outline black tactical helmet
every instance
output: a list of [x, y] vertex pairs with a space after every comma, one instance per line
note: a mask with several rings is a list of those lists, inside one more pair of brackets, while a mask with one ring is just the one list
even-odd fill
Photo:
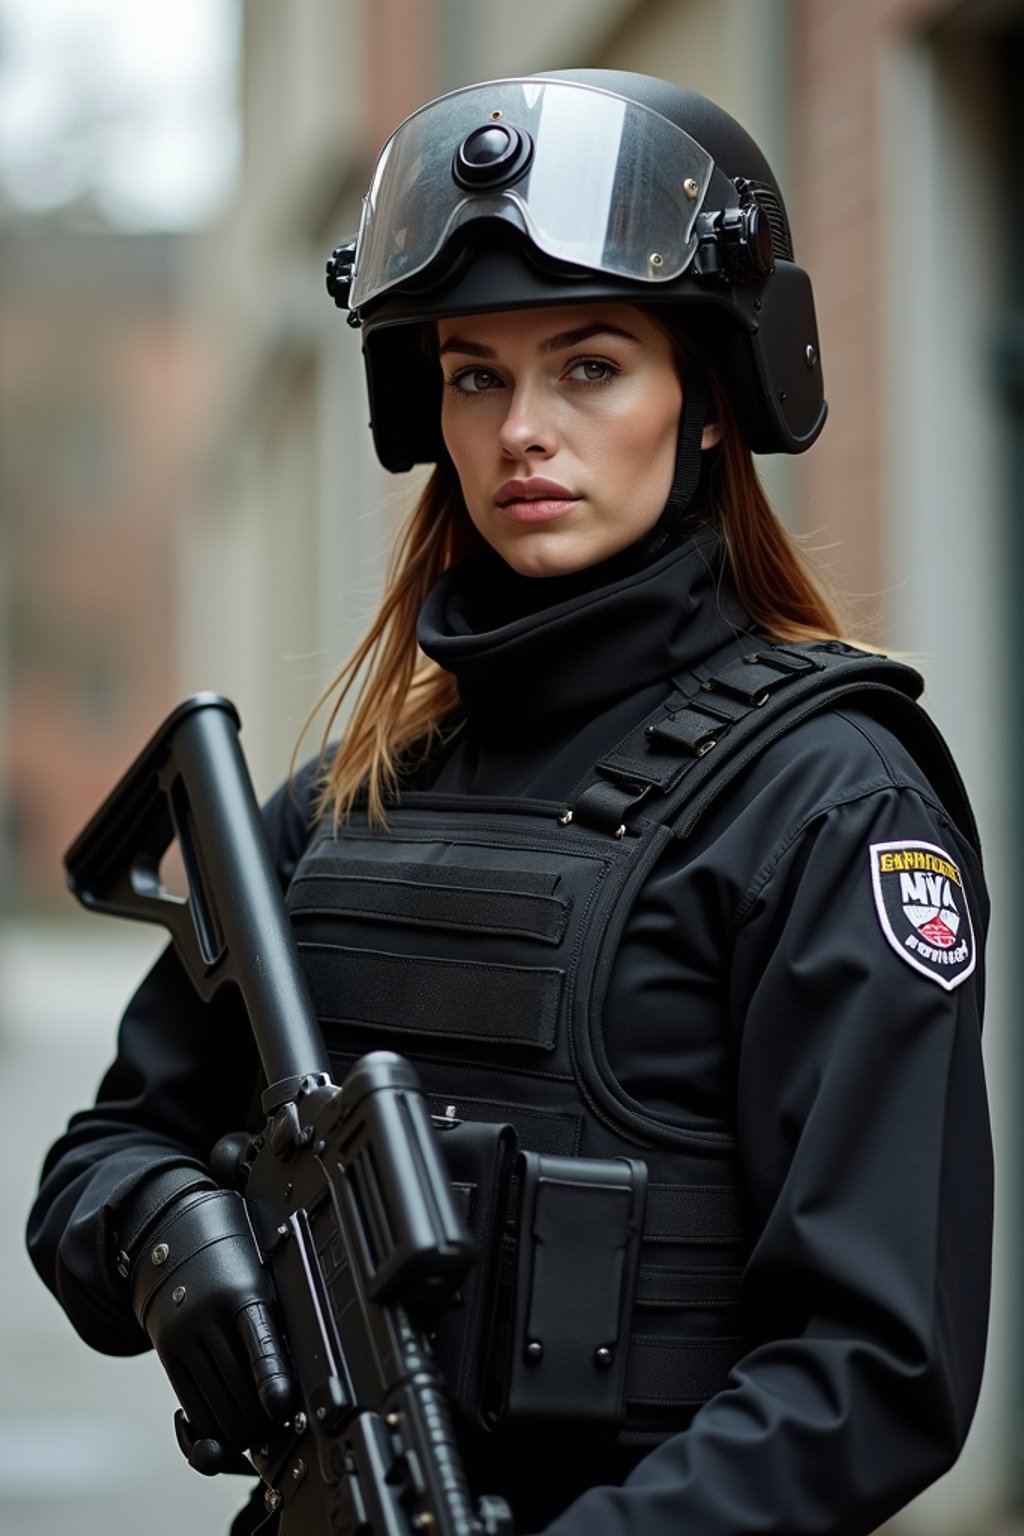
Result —
[[439, 371], [422, 346], [422, 323], [449, 315], [603, 300], [683, 310], [682, 327], [712, 358], [753, 451], [800, 453], [816, 440], [826, 415], [811, 284], [805, 271], [795, 263], [786, 213], [774, 175], [756, 144], [732, 117], [704, 97], [669, 82], [629, 72], [571, 69], [465, 87], [425, 105], [399, 126], [382, 151], [366, 198], [358, 237], [335, 251], [328, 263], [328, 291], [362, 330], [374, 440], [382, 465], [395, 472], [436, 460], [441, 449]]

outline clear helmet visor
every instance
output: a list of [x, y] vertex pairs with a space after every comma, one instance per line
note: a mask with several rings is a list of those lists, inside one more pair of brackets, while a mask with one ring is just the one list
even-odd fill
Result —
[[428, 269], [457, 231], [477, 218], [496, 218], [512, 224], [546, 257], [616, 277], [658, 284], [680, 276], [696, 251], [695, 225], [715, 163], [696, 141], [657, 112], [609, 92], [577, 83], [516, 78], [478, 85], [451, 93], [423, 107], [400, 126], [383, 149], [364, 203], [349, 301], [355, 310]]

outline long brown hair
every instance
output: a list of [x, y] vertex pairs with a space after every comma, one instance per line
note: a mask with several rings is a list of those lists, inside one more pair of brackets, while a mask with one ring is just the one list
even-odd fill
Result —
[[[313, 715], [330, 703], [321, 747], [325, 765], [318, 810], [339, 820], [364, 798], [371, 822], [381, 825], [399, 786], [400, 768], [413, 755], [427, 754], [457, 717], [459, 699], [456, 678], [418, 651], [416, 620], [426, 596], [444, 571], [480, 544], [464, 505], [454, 465], [445, 454], [431, 475], [393, 550], [380, 608], [363, 641], [314, 707]], [[772, 511], [724, 388], [705, 359], [701, 358], [711, 394], [709, 417], [719, 423], [722, 438], [711, 489], [731, 573], [741, 601], [757, 632], [780, 641], [838, 638], [843, 631], [835, 599]], [[341, 746], [329, 756], [327, 740], [347, 699], [353, 706]], [[677, 339], [684, 371], [688, 346]]]
[[839, 602], [826, 581], [776, 517], [762, 485], [750, 451], [739, 430], [728, 396], [713, 371], [708, 370], [713, 416], [720, 424], [722, 435], [713, 494], [730, 573], [743, 606], [757, 631], [778, 642], [841, 638], [846, 631]]
[[[435, 467], [393, 549], [379, 609], [364, 639], [314, 706], [310, 719], [329, 703], [320, 754], [328, 765], [321, 784], [319, 813], [331, 812], [336, 820], [349, 812], [357, 798], [365, 794], [371, 822], [383, 824], [386, 806], [398, 788], [398, 764], [404, 753], [414, 747], [428, 752], [459, 705], [456, 678], [420, 653], [416, 638], [417, 618], [428, 593], [444, 571], [476, 547], [477, 539], [465, 509], [454, 465], [446, 454]], [[328, 762], [327, 741], [343, 706], [350, 698], [353, 706], [341, 746]]]

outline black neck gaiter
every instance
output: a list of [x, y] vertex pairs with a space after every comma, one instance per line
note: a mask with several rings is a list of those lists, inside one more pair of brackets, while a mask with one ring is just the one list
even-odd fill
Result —
[[653, 560], [632, 548], [586, 571], [562, 578], [540, 580], [518, 576], [490, 549], [450, 569], [430, 592], [419, 619], [418, 638], [422, 651], [455, 676], [470, 729], [497, 734], [558, 732], [623, 701], [628, 701], [701, 663], [749, 625], [727, 574], [720, 539], [707, 528]]

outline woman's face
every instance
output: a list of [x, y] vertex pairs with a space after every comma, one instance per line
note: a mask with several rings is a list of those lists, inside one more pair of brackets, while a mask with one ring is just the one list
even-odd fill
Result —
[[[442, 433], [458, 474], [468, 514], [482, 537], [519, 573], [537, 577], [568, 574], [602, 561], [640, 539], [658, 521], [671, 487], [683, 393], [671, 339], [640, 310], [630, 305], [597, 303], [458, 317], [439, 321], [439, 349], [445, 384], [442, 411]], [[715, 439], [715, 429], [707, 428], [703, 447]]]

